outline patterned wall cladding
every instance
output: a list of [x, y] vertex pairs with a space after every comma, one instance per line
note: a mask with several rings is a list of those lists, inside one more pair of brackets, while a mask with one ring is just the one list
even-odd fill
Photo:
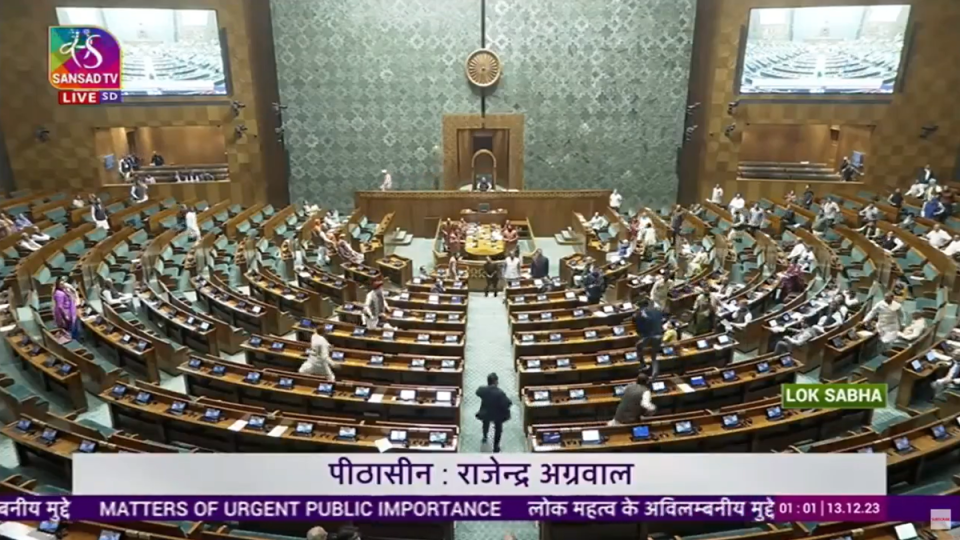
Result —
[[[894, 186], [908, 186], [922, 165], [929, 163], [942, 179], [948, 179], [957, 165], [957, 150], [960, 137], [960, 110], [957, 90], [960, 86], [960, 41], [956, 30], [960, 27], [960, 0], [878, 0], [875, 4], [910, 4], [912, 33], [908, 38], [905, 70], [900, 90], [889, 96], [826, 96], [774, 97], [740, 96], [734, 92], [742, 25], [746, 25], [751, 8], [815, 7], [843, 4], [834, 0], [719, 0], [713, 7], [717, 16], [709, 21], [711, 38], [698, 45], [696, 53], [703, 55], [703, 107], [699, 113], [701, 127], [696, 144], [701, 147], [697, 188], [700, 197], [706, 197], [717, 182], [723, 186], [727, 197], [741, 190], [747, 198], [780, 197], [795, 185], [788, 182], [738, 182], [739, 143], [721, 135], [723, 128], [731, 123], [828, 124], [875, 125], [862, 190], [885, 192]], [[935, 135], [927, 139], [920, 138], [921, 126], [934, 123], [940, 127]], [[727, 104], [740, 97], [741, 103], [733, 120], [727, 113]]]
[[[95, 191], [100, 185], [99, 168], [103, 165], [94, 148], [94, 129], [109, 127], [222, 126], [226, 144], [231, 182], [200, 183], [177, 187], [157, 186], [157, 194], [172, 194], [185, 199], [216, 201], [228, 198], [241, 204], [265, 199], [265, 176], [262, 166], [247, 24], [246, 2], [238, 0], [101, 0], [93, 3], [79, 0], [13, 0], [0, 2], [0, 118], [17, 188], [73, 189]], [[47, 49], [47, 27], [57, 24], [56, 7], [91, 5], [102, 7], [197, 9], [216, 9], [219, 24], [227, 36], [227, 53], [233, 93], [227, 97], [147, 98], [150, 103], [143, 106], [126, 103], [122, 106], [68, 107], [57, 106], [57, 93], [48, 82], [48, 64], [44, 54]], [[248, 105], [239, 119], [235, 120], [228, 105], [232, 98]], [[236, 140], [233, 135], [235, 122], [242, 122], [248, 126], [247, 136]], [[50, 131], [50, 141], [39, 143], [33, 135], [41, 125]]]
[[525, 188], [530, 189], [581, 189], [600, 186], [620, 189], [626, 200], [657, 208], [675, 202], [677, 189], [676, 158], [682, 139], [695, 14], [695, 0], [634, 0], [573, 2], [561, 0], [487, 0], [487, 46], [500, 54], [504, 64], [504, 77], [487, 101], [487, 111], [495, 113], [523, 112], [526, 116]]
[[[481, 46], [481, 8], [479, 0], [413, 0], [401, 2], [390, 0], [271, 0], [281, 98], [286, 106], [285, 127], [290, 155], [292, 201], [304, 197], [329, 205], [350, 208], [353, 190], [376, 188], [380, 169], [392, 170], [395, 189], [435, 189], [441, 175], [441, 119], [444, 114], [480, 114], [481, 95], [466, 83], [462, 64], [469, 53]], [[600, 185], [618, 188], [629, 197], [653, 206], [671, 203], [676, 195], [675, 155], [682, 135], [694, 18], [694, 0], [641, 0], [570, 2], [556, 0], [486, 1], [486, 46], [498, 52], [505, 66], [504, 78], [486, 99], [488, 113], [524, 113], [526, 120], [525, 188], [530, 189], [579, 189]]]
[[350, 0], [271, 0], [281, 101], [286, 105], [284, 124], [291, 169], [290, 192], [293, 202], [305, 197], [327, 207], [352, 208], [354, 191], [378, 187], [381, 168], [391, 170], [395, 189], [434, 189], [441, 174], [441, 121], [443, 113], [479, 112], [479, 97], [473, 93], [464, 77], [463, 62], [467, 54], [480, 46], [480, 3], [475, 0]]

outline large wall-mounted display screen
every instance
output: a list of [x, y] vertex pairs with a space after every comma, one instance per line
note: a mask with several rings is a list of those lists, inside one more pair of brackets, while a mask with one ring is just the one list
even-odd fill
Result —
[[893, 92], [901, 67], [901, 57], [910, 9], [909, 5], [880, 5], [795, 8], [759, 8], [751, 10], [741, 73], [740, 94], [786, 93], [791, 94], [888, 94]]
[[124, 95], [167, 96], [202, 95], [227, 95], [227, 87], [217, 14], [215, 10], [61, 7], [56, 9], [59, 25], [85, 25], [102, 27], [112, 33], [120, 43], [123, 56], [122, 86]]

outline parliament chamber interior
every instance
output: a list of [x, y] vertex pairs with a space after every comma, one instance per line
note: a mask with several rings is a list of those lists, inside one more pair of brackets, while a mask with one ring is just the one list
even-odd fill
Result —
[[[644, 483], [643, 455], [881, 455], [886, 462], [886, 494], [956, 498], [960, 491], [960, 208], [953, 202], [960, 187], [960, 2], [952, 0], [869, 1], [847, 7], [828, 0], [586, 0], [568, 4], [539, 0], [101, 0], [4, 0], [0, 5], [0, 334], [0, 494], [71, 496], [76, 455], [327, 454], [362, 461], [362, 454], [423, 459], [479, 453], [483, 459], [561, 458], [586, 465], [597, 452], [638, 460], [633, 483]], [[43, 524], [0, 522], [2, 538], [261, 540], [563, 540], [577, 538], [676, 540], [947, 540], [958, 530], [924, 521], [606, 520], [573, 515], [537, 521], [326, 519], [312, 520], [69, 521], [46, 537]], [[62, 106], [48, 77], [47, 26], [102, 26], [123, 48], [123, 104]], [[884, 385], [884, 406], [875, 408], [786, 408], [783, 384]], [[237, 469], [237, 477], [270, 477], [270, 469]], [[317, 494], [338, 495], [338, 487], [317, 482]], [[109, 478], [119, 496], [127, 477]]]

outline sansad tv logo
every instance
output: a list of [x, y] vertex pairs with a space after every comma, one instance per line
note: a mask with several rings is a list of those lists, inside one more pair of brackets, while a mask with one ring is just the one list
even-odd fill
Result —
[[64, 104], [82, 104], [115, 103], [121, 102], [122, 64], [121, 50], [118, 40], [110, 33], [103, 28], [88, 26], [55, 26], [49, 28], [49, 79], [52, 86], [59, 90], [59, 103]]

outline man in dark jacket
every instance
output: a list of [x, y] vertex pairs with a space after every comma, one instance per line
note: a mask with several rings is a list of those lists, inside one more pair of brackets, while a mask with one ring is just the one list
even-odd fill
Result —
[[549, 274], [549, 259], [544, 256], [541, 249], [537, 249], [533, 257], [531, 264], [531, 278], [538, 279], [546, 278]]
[[809, 209], [812, 205], [814, 201], [814, 193], [809, 185], [807, 185], [803, 194], [801, 204], [804, 208]]
[[582, 284], [585, 290], [586, 295], [590, 304], [598, 304], [604, 294], [606, 286], [604, 276], [600, 273], [599, 269], [594, 266], [589, 273], [584, 276], [582, 280]]
[[671, 216], [671, 243], [676, 243], [677, 237], [681, 231], [684, 218], [684, 214], [681, 205], [676, 205]]
[[659, 372], [659, 365], [657, 359], [657, 354], [661, 347], [663, 335], [663, 313], [647, 299], [643, 298], [638, 304], [639, 308], [634, 318], [635, 327], [639, 338], [637, 345], [638, 360], [643, 364], [645, 363], [645, 353], [648, 348], [651, 353], [651, 360], [652, 368], [650, 377], [655, 378]]
[[485, 294], [485, 298], [492, 291], [497, 298], [500, 278], [500, 265], [493, 261], [491, 257], [487, 257], [483, 268], [486, 281]]
[[487, 385], [477, 389], [476, 394], [481, 400], [481, 407], [475, 417], [482, 421], [483, 443], [487, 444], [490, 424], [494, 425], [494, 434], [493, 451], [499, 454], [503, 423], [510, 419], [510, 409], [512, 402], [498, 386], [498, 377], [494, 372], [487, 376]]
[[616, 410], [614, 418], [607, 424], [612, 426], [621, 425], [628, 425], [637, 423], [644, 414], [652, 414], [657, 410], [652, 401], [652, 393], [649, 385], [650, 377], [644, 373], [639, 373], [635, 383], [626, 387]]

